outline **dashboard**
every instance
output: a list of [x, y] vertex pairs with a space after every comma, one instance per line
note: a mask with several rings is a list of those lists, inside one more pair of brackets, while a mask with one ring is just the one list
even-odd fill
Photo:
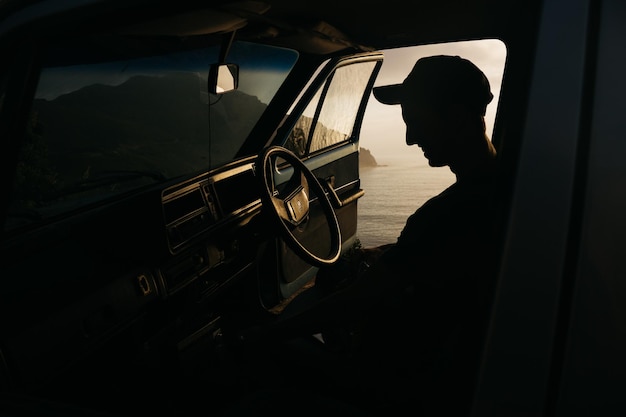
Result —
[[249, 161], [242, 164], [225, 168], [221, 171], [202, 177], [193, 179], [190, 183], [181, 184], [164, 190], [162, 194], [162, 203], [168, 243], [171, 252], [175, 253], [193, 238], [217, 225], [225, 222], [260, 204], [260, 198], [254, 186], [256, 179], [254, 178], [253, 163]]
[[[45, 383], [48, 377], [87, 357], [87, 352], [109, 352], [108, 344], [115, 340], [126, 340], [131, 347], [135, 342], [158, 349], [189, 342], [190, 338], [208, 325], [218, 326], [217, 319], [223, 315], [223, 304], [230, 296], [229, 288], [238, 289], [239, 285], [249, 285], [259, 248], [252, 220], [262, 208], [254, 169], [254, 158], [246, 158], [186, 180], [130, 194], [123, 198], [74, 215], [32, 232], [38, 239], [28, 239], [28, 234], [9, 245], [4, 270], [10, 276], [22, 277], [3, 298], [4, 319], [0, 323], [5, 339], [2, 353], [13, 369], [9, 372], [25, 382], [36, 384]], [[30, 253], [36, 253], [38, 262], [32, 262]], [[0, 384], [4, 378], [0, 368]]]
[[[237, 270], [231, 270], [223, 277], [218, 273], [212, 273], [209, 280], [207, 272], [225, 264], [230, 263], [242, 252], [242, 248], [249, 239], [241, 229], [254, 215], [260, 211], [261, 203], [254, 171], [254, 159], [245, 159], [233, 163], [204, 175], [189, 180], [163, 190], [161, 197], [163, 216], [168, 249], [173, 256], [171, 260], [159, 270], [159, 277], [167, 295], [172, 295], [192, 281], [201, 276], [205, 277], [204, 286], [200, 293], [207, 294], [215, 290]], [[239, 260], [243, 267], [246, 260]]]

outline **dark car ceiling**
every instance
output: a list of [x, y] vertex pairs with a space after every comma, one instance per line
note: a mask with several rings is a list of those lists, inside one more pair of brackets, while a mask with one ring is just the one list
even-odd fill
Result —
[[[112, 12], [111, 22], [135, 21], [136, 17], [155, 19], [153, 24], [129, 28], [130, 32], [152, 31], [156, 28], [165, 28], [181, 36], [203, 33], [220, 33], [236, 30], [240, 39], [252, 39], [283, 46], [294, 47], [306, 53], [327, 54], [346, 48], [362, 50], [379, 49], [443, 41], [478, 39], [487, 37], [521, 42], [538, 19], [535, 11], [537, 0], [421, 0], [407, 2], [403, 0], [317, 0], [313, 1], [291, 0], [240, 1], [222, 0], [206, 1], [192, 0], [106, 0], [93, 2], [95, 10]], [[0, 21], [4, 13], [39, 2], [35, 0], [0, 0]], [[196, 11], [189, 14], [189, 7]]]
[[[379, 49], [442, 41], [475, 39], [487, 37], [514, 40], [524, 36], [527, 27], [536, 21], [533, 0], [441, 0], [413, 1], [409, 2], [398, 0], [375, 1], [371, 0], [319, 0], [315, 1], [267, 0], [269, 7], [262, 17], [268, 22], [286, 22], [305, 31], [329, 24], [344, 36], [344, 43], [364, 49]], [[272, 42], [279, 43], [289, 41], [290, 37], [280, 38], [289, 31], [283, 30], [282, 34], [277, 32]], [[255, 27], [252, 18], [249, 28]]]

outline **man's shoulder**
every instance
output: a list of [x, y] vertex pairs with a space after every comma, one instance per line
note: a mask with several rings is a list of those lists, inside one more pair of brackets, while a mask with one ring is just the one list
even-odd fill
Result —
[[492, 201], [491, 197], [493, 189], [487, 184], [467, 184], [455, 183], [439, 194], [429, 199], [408, 218], [403, 233], [417, 236], [428, 233], [445, 234], [448, 228], [458, 229], [463, 224], [468, 222], [472, 225], [476, 225], [477, 221], [481, 222], [487, 221], [491, 215]]
[[470, 204], [473, 206], [477, 204], [482, 205], [488, 205], [494, 190], [494, 185], [492, 180], [488, 178], [483, 179], [482, 178], [471, 181], [456, 182], [438, 194], [431, 198], [419, 208], [425, 208], [425, 211], [436, 211], [444, 209], [447, 207], [458, 207], [459, 205]]

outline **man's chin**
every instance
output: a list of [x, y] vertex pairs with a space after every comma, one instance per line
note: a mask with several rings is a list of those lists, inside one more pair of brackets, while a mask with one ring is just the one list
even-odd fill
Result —
[[429, 166], [434, 167], [442, 167], [448, 165], [440, 161], [435, 161], [431, 159], [428, 159]]
[[427, 152], [423, 152], [424, 157], [427, 159], [429, 166], [434, 167], [440, 167], [448, 165], [444, 162], [440, 160], [435, 159], [431, 153]]

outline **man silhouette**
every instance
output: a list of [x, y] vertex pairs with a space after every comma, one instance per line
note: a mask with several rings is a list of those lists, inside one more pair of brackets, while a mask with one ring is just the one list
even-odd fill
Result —
[[[497, 152], [486, 133], [485, 112], [493, 97], [488, 80], [482, 71], [468, 60], [458, 56], [438, 55], [419, 59], [403, 83], [373, 88], [374, 97], [382, 103], [401, 106], [403, 119], [406, 126], [406, 144], [420, 146], [431, 167], [448, 166], [456, 177], [455, 183], [422, 205], [408, 219], [396, 242], [373, 248], [359, 248], [337, 265], [320, 270], [316, 283], [328, 296], [312, 314], [328, 320], [329, 328], [337, 328], [337, 323], [347, 323], [353, 358], [361, 358], [354, 370], [371, 370], [372, 363], [386, 382], [369, 393], [378, 407], [385, 409], [421, 406], [422, 411], [432, 414], [462, 415], [468, 409], [489, 313], [489, 309], [496, 274], [493, 187]], [[324, 333], [329, 342], [338, 339], [332, 330]], [[365, 374], [355, 380], [368, 381]], [[361, 388], [367, 389], [367, 382]]]
[[[396, 286], [399, 281], [414, 285], [413, 276], [419, 275], [419, 282], [430, 276], [438, 285], [443, 285], [443, 279], [465, 275], [470, 271], [457, 271], [461, 265], [456, 261], [463, 261], [468, 266], [476, 261], [482, 262], [487, 256], [473, 256], [480, 244], [490, 244], [493, 223], [491, 197], [496, 161], [496, 151], [486, 132], [484, 117], [487, 106], [493, 98], [488, 80], [479, 68], [469, 61], [458, 56], [439, 55], [419, 59], [403, 83], [374, 88], [374, 97], [382, 103], [401, 106], [406, 129], [406, 144], [420, 146], [431, 167], [448, 166], [456, 177], [455, 183], [420, 207], [411, 215], [396, 242], [373, 248], [357, 249], [350, 262], [360, 265], [350, 265], [361, 272], [376, 263], [380, 273], [399, 277], [385, 281]], [[318, 284], [331, 287], [339, 280], [331, 275], [340, 268], [332, 267], [320, 271]]]

